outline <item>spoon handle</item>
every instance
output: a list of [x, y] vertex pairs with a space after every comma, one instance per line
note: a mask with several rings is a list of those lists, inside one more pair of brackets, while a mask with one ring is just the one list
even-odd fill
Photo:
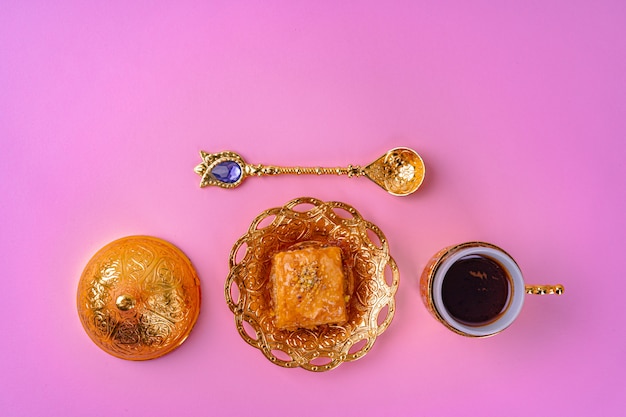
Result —
[[218, 186], [224, 188], [232, 188], [238, 186], [246, 177], [253, 176], [270, 176], [286, 174], [290, 174], [301, 175], [305, 174], [324, 175], [346, 175], [349, 177], [356, 177], [367, 175], [366, 170], [359, 166], [337, 167], [330, 168], [320, 167], [283, 167], [271, 165], [253, 164], [246, 163], [240, 155], [234, 152], [228, 151], [217, 153], [208, 153], [201, 150], [202, 163], [196, 166], [194, 171], [202, 177], [200, 187], [213, 186]]
[[269, 165], [260, 165], [247, 165], [244, 167], [246, 174], [259, 176], [266, 175], [280, 175], [284, 174], [307, 175], [346, 175], [349, 177], [357, 177], [365, 175], [364, 169], [359, 166], [349, 165], [346, 167], [335, 167], [331, 168], [327, 167], [284, 167]]
[[525, 291], [527, 294], [542, 295], [551, 294], [562, 295], [564, 291], [563, 285], [559, 284], [555, 285], [525, 285]]

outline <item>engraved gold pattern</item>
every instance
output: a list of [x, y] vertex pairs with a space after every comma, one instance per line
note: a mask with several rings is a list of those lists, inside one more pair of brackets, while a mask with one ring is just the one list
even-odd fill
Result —
[[[312, 198], [303, 197], [292, 200], [284, 206], [263, 211], [252, 223], [247, 232], [233, 246], [230, 256], [230, 272], [225, 284], [225, 298], [230, 309], [234, 314], [237, 331], [247, 343], [260, 350], [271, 362], [287, 368], [300, 367], [309, 371], [320, 372], [332, 369], [344, 362], [359, 359], [371, 349], [377, 337], [385, 331], [391, 322], [395, 311], [395, 296], [399, 283], [399, 273], [396, 263], [390, 255], [386, 238], [377, 226], [367, 221], [351, 206], [338, 202], [325, 202]], [[280, 330], [274, 326], [270, 278], [271, 258], [276, 253], [310, 241], [341, 248], [344, 267], [350, 274], [347, 297], [348, 321], [340, 325], [325, 325], [310, 329]], [[372, 233], [375, 237], [374, 242], [367, 234]]]
[[196, 272], [187, 257], [177, 248], [168, 242], [150, 236], [130, 236], [110, 243], [98, 251], [87, 264], [79, 282], [77, 296], [77, 308], [83, 327], [95, 344], [112, 355], [123, 359], [136, 360], [147, 360], [161, 356], [171, 351], [184, 342], [196, 322], [200, 307], [200, 285]]
[[[193, 169], [201, 178], [200, 187], [215, 186], [226, 188], [233, 188], [239, 185], [247, 176], [269, 176], [285, 174], [302, 175], [306, 174], [321, 175], [346, 175], [350, 177], [356, 177], [365, 176], [393, 195], [400, 196], [406, 196], [416, 191], [422, 184], [425, 174], [425, 168], [423, 160], [414, 150], [404, 147], [399, 147], [390, 150], [375, 161], [364, 168], [357, 165], [349, 165], [345, 167], [326, 168], [322, 167], [282, 167], [270, 165], [257, 165], [247, 164], [239, 154], [229, 151], [211, 154], [204, 151], [199, 152], [203, 161]], [[229, 161], [237, 163], [241, 169], [241, 175], [232, 182], [226, 182], [216, 179], [212, 174], [213, 168], [220, 164]]]

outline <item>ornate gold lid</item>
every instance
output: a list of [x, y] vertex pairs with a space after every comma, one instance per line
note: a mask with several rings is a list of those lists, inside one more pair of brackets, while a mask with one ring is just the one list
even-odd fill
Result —
[[191, 331], [199, 315], [201, 298], [200, 283], [196, 272], [188, 258], [177, 247], [166, 241], [151, 236], [130, 236], [111, 242], [98, 251], [86, 265], [79, 282], [77, 296], [77, 306], [80, 319], [85, 330], [94, 343], [111, 355], [127, 360], [146, 360], [156, 358], [172, 351], [183, 343]]

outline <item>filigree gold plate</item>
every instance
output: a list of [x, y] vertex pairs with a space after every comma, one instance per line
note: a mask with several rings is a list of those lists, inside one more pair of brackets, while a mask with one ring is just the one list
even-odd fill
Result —
[[166, 241], [151, 236], [130, 236], [113, 241], [98, 251], [87, 264], [80, 278], [77, 295], [77, 308], [83, 327], [94, 343], [111, 355], [127, 360], [146, 360], [156, 358], [172, 351], [183, 343], [191, 331], [199, 315], [201, 295], [198, 276], [190, 261], [177, 247]]
[[[339, 202], [323, 202], [313, 198], [304, 197], [292, 200], [284, 206], [266, 210], [253, 221], [247, 232], [233, 246], [230, 256], [230, 272], [225, 284], [225, 295], [228, 306], [234, 314], [237, 330], [246, 342], [259, 350], [273, 363], [288, 368], [301, 367], [307, 370], [317, 372], [330, 370], [345, 362], [361, 358], [371, 349], [377, 337], [385, 331], [393, 319], [395, 308], [395, 296], [399, 283], [399, 273], [396, 263], [390, 255], [387, 241], [380, 228], [365, 220], [352, 206]], [[275, 253], [289, 249], [305, 242], [315, 242], [341, 248], [344, 267], [351, 276], [348, 295], [348, 321], [339, 325], [324, 325], [311, 329], [281, 330], [274, 325], [270, 278], [271, 258]]]

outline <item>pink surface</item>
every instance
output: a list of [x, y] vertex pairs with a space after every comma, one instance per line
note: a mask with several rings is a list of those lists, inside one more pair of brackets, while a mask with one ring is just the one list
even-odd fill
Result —
[[[471, 2], [178, 2], [8, 2], [0, 7], [1, 244], [3, 289], [0, 355], [0, 414], [5, 416], [192, 415], [623, 415], [626, 362], [623, 261], [625, 248], [626, 7], [623, 1]], [[401, 272], [395, 320], [364, 358], [322, 374], [276, 367], [241, 339], [222, 295], [230, 248], [259, 212], [304, 195], [347, 202], [384, 231]], [[81, 270], [96, 250], [113, 239], [132, 234], [150, 234], [173, 242], [189, 256], [201, 276], [204, 306], [190, 339], [172, 354], [150, 362], [128, 362], [99, 351], [83, 331], [75, 309], [75, 294]], [[476, 239], [495, 243], [514, 255], [529, 283], [564, 283], [567, 292], [561, 297], [527, 297], [521, 316], [506, 332], [488, 339], [466, 339], [447, 330], [428, 314], [419, 297], [418, 277], [430, 256], [446, 245]], [[250, 179], [238, 190], [200, 189], [193, 168], [199, 161], [198, 151], [236, 150], [253, 163], [325, 165], [365, 164], [395, 145], [417, 149], [427, 164], [427, 178], [421, 191], [407, 198], [392, 197], [365, 179], [302, 177]]]

